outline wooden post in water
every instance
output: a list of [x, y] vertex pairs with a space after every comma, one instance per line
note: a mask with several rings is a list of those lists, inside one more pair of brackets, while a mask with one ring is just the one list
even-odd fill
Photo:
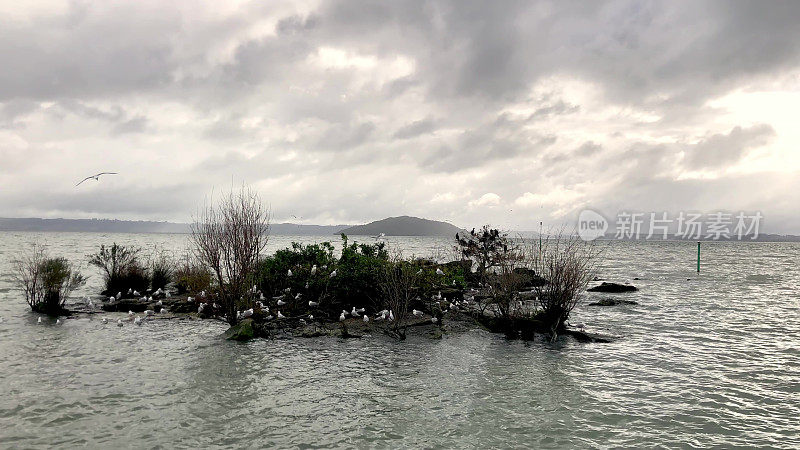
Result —
[[697, 273], [700, 273], [700, 247], [701, 243], [699, 240], [697, 243]]

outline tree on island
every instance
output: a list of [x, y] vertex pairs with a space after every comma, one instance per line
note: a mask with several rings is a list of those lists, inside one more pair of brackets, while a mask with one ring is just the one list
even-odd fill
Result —
[[242, 187], [237, 193], [232, 192], [225, 196], [216, 204], [211, 204], [202, 209], [192, 224], [190, 237], [198, 259], [214, 273], [217, 299], [229, 325], [235, 325], [239, 322], [238, 307], [251, 307], [253, 295], [253, 288], [259, 263], [268, 241], [269, 233], [269, 213], [264, 207], [259, 196], [248, 188]]

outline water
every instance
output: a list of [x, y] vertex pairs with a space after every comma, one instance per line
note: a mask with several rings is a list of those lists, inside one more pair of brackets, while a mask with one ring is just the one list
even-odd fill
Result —
[[[141, 327], [103, 325], [98, 317], [66, 320], [61, 327], [47, 321], [41, 326], [10, 284], [9, 258], [34, 239], [48, 244], [52, 252], [83, 263], [91, 278], [79, 295], [97, 293], [101, 276], [85, 265], [86, 257], [101, 243], [120, 242], [178, 250], [186, 246], [186, 236], [71, 233], [0, 233], [0, 372], [0, 447], [269, 447], [429, 447], [433, 448], [536, 447], [725, 447], [742, 446], [800, 448], [800, 246], [796, 243], [703, 243], [704, 273], [694, 273], [695, 243], [609, 243], [599, 275], [607, 280], [630, 281], [642, 289], [626, 296], [640, 305], [603, 308], [581, 306], [573, 319], [593, 329], [622, 336], [613, 344], [580, 344], [567, 339], [553, 343], [512, 341], [478, 330], [434, 340], [416, 337], [400, 343], [380, 336], [355, 341], [332, 338], [257, 341], [241, 344], [219, 340], [223, 326], [206, 321], [157, 321]], [[447, 240], [392, 238], [390, 243], [418, 256], [447, 245]], [[271, 249], [286, 246], [291, 238], [273, 237]], [[304, 242], [322, 241], [330, 237], [302, 238]]]

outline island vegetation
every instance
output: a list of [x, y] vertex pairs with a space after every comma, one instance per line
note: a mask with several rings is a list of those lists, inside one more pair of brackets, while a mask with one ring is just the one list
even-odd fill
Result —
[[[103, 311], [112, 312], [144, 313], [146, 319], [158, 313], [183, 314], [187, 316], [224, 321], [231, 327], [226, 335], [233, 339], [274, 336], [283, 333], [305, 336], [335, 335], [354, 338], [369, 333], [383, 333], [403, 341], [411, 330], [422, 330], [435, 337], [449, 330], [477, 325], [513, 338], [531, 339], [538, 334], [551, 338], [574, 331], [565, 326], [593, 276], [598, 253], [592, 244], [563, 234], [536, 242], [515, 239], [490, 226], [455, 233], [452, 249], [453, 259], [408, 256], [387, 247], [384, 241], [353, 242], [343, 233], [338, 247], [331, 242], [308, 244], [295, 243], [270, 255], [265, 250], [269, 235], [269, 214], [258, 196], [245, 187], [202, 209], [192, 225], [191, 248], [176, 261], [161, 250], [145, 256], [141, 249], [114, 243], [102, 246], [88, 261], [101, 270], [104, 278], [103, 300], [98, 304]], [[33, 254], [18, 261], [18, 283], [34, 311], [63, 315], [65, 297], [86, 280], [63, 259], [48, 258], [39, 247]]]

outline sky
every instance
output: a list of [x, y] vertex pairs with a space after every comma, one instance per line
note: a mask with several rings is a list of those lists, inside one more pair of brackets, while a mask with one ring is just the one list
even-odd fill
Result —
[[[448, 1], [174, 2], [139, 1], [1, 2], [0, 12], [0, 217], [97, 218], [187, 221], [213, 196], [247, 183], [271, 208], [272, 220], [314, 224], [355, 224], [397, 215], [414, 215], [470, 227], [488, 224], [507, 229], [527, 230], [570, 223], [587, 207], [611, 219], [621, 211], [664, 212], [761, 212], [764, 232], [800, 234], [800, 26], [800, 2], [721, 1], [497, 2]], [[77, 181], [99, 171], [119, 172], [78, 186]]]

